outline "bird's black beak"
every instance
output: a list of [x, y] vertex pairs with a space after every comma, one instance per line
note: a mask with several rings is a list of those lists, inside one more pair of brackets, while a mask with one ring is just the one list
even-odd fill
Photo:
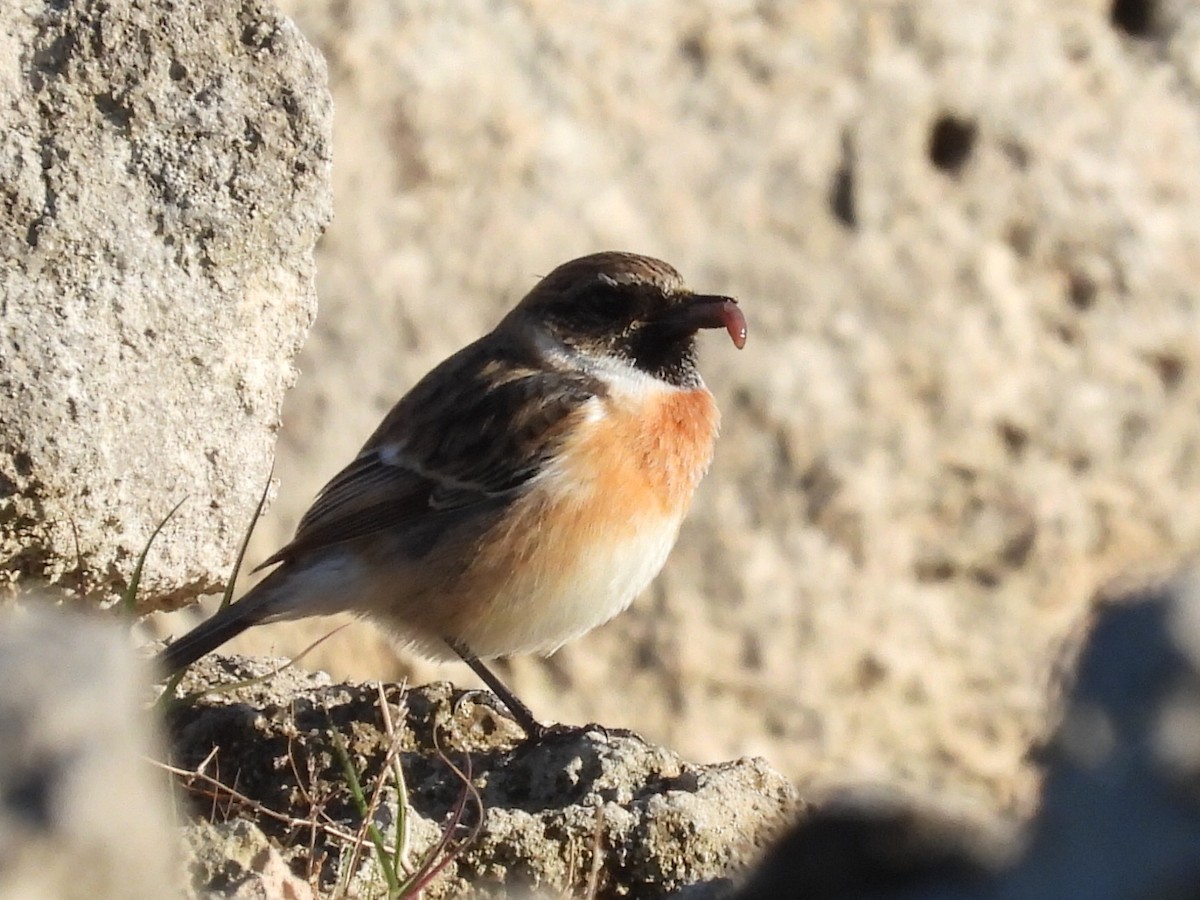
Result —
[[680, 303], [653, 321], [654, 327], [668, 334], [682, 336], [707, 328], [725, 328], [737, 349], [744, 348], [747, 336], [747, 326], [745, 318], [735, 299], [723, 296], [694, 294], [683, 298]]

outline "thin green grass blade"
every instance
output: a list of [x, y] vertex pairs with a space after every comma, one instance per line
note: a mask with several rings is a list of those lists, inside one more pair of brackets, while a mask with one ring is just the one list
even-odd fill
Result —
[[187, 500], [185, 495], [158, 524], [149, 537], [140, 554], [129, 582], [120, 599], [120, 606], [126, 615], [132, 618], [136, 615], [136, 598], [146, 561], [153, 542], [167, 523]]
[[[353, 799], [360, 815], [367, 819], [372, 813], [362, 790], [358, 775], [351, 761], [343, 739], [335, 730], [330, 732], [335, 752], [344, 774]], [[375, 855], [384, 875], [388, 888], [388, 897], [395, 897], [399, 895], [401, 883], [392, 864], [392, 860], [381, 832], [375, 822], [367, 821], [367, 833], [376, 851]]]
[[267, 481], [261, 494], [250, 524], [242, 538], [227, 585], [218, 610], [224, 610], [232, 601], [237, 578], [240, 572], [250, 540], [263, 511], [273, 478], [274, 463], [272, 462]]
[[[273, 479], [274, 463], [272, 463], [265, 486], [256, 506], [253, 517], [240, 543], [231, 574], [227, 582], [219, 609], [223, 609], [231, 603], [237, 577], [240, 571], [248, 545], [258, 521], [261, 516]], [[176, 691], [186, 672], [187, 668], [173, 674], [168, 680], [162, 692], [155, 703], [156, 709], [163, 713], [178, 702], [186, 701], [190, 698], [176, 698]], [[131, 587], [135, 593], [146, 553], [149, 548], [148, 544], [135, 570], [134, 578], [131, 582]], [[129, 600], [123, 599], [123, 604], [132, 601], [132, 595]], [[179, 508], [178, 504], [167, 518]], [[159, 527], [165, 524], [166, 519]]]

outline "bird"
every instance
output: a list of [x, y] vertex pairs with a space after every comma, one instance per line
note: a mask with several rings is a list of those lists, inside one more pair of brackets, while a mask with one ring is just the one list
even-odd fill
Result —
[[746, 319], [736, 299], [690, 291], [675, 268], [657, 258], [608, 250], [564, 262], [542, 278], [488, 333], [435, 366], [395, 404], [353, 460], [327, 483], [301, 519], [293, 539], [257, 567], [274, 569], [239, 599], [164, 648], [156, 659], [161, 671], [177, 672], [256, 624], [348, 611], [382, 626], [401, 645], [434, 660], [463, 659], [497, 696], [529, 739], [544, 736], [548, 729], [483, 662], [529, 652], [546, 655], [625, 610], [661, 570], [677, 537], [695, 490], [712, 462], [720, 412], [697, 367], [697, 334], [702, 329], [724, 329], [739, 350], [748, 337]]

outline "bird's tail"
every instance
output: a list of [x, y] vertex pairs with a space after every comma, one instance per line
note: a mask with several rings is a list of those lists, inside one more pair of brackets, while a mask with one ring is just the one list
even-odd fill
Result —
[[159, 653], [154, 662], [160, 672], [171, 674], [178, 672], [247, 629], [272, 618], [275, 611], [272, 602], [275, 598], [275, 576], [282, 570], [278, 570], [262, 581], [238, 601], [227, 606], [186, 634], [174, 641]]

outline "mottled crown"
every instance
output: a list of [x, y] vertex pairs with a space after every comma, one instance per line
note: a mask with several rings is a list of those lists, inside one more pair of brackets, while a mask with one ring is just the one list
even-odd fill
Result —
[[651, 257], [620, 251], [605, 251], [584, 256], [559, 265], [539, 282], [533, 291], [563, 293], [578, 289], [590, 282], [599, 282], [611, 285], [643, 285], [656, 287], [664, 294], [669, 295], [687, 291], [682, 277], [676, 269], [664, 261]]

